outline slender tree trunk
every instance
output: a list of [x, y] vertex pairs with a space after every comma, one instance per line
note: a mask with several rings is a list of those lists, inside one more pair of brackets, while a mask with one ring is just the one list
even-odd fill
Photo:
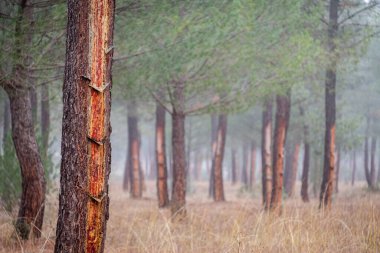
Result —
[[63, 89], [63, 105], [62, 156], [58, 218], [56, 234], [55, 253], [80, 252], [104, 252], [104, 244], [106, 236], [106, 225], [109, 215], [108, 181], [111, 167], [110, 121], [111, 101], [111, 74], [113, 47], [114, 0], [68, 0], [68, 13], [65, 78]]
[[335, 144], [336, 110], [336, 102], [335, 95], [337, 63], [336, 40], [338, 29], [338, 12], [339, 0], [330, 0], [329, 13], [328, 36], [328, 49], [330, 61], [326, 71], [325, 90], [325, 122], [326, 126], [325, 130], [324, 153], [324, 159], [323, 176], [320, 194], [320, 208], [324, 208], [331, 209], [333, 186], [335, 167]]
[[128, 146], [130, 147], [129, 152], [130, 152], [129, 157], [130, 159], [128, 163], [130, 174], [131, 191], [130, 192], [132, 198], [142, 198], [142, 175], [140, 159], [140, 142], [138, 126], [137, 108], [136, 103], [133, 101], [127, 103], [128, 123], [128, 142], [129, 142]]
[[372, 188], [370, 175], [369, 162], [369, 143], [367, 135], [365, 138], [364, 151], [364, 163], [365, 177], [369, 188]]
[[290, 181], [289, 182], [288, 195], [289, 197], [293, 197], [294, 193], [297, 176], [298, 168], [298, 163], [300, 148], [300, 144], [298, 143], [296, 143], [293, 151], [292, 160], [292, 167], [291, 174], [289, 177]]
[[158, 204], [160, 208], [166, 207], [169, 205], [169, 201], [167, 181], [167, 172], [166, 155], [165, 132], [165, 109], [161, 105], [157, 104], [156, 107], [156, 156], [157, 178], [157, 184]]
[[285, 157], [284, 176], [284, 192], [289, 196], [290, 189], [291, 185], [292, 169], [292, 160], [295, 146], [291, 142], [287, 142], [285, 146]]
[[214, 173], [214, 201], [225, 201], [224, 193], [223, 178], [223, 164], [225, 144], [226, 140], [227, 124], [227, 115], [223, 114], [221, 114], [220, 116], [219, 114], [219, 119], [217, 133], [217, 138], [216, 145], [213, 162], [212, 161], [212, 166]]
[[256, 145], [255, 141], [252, 141], [251, 146], [251, 157], [250, 172], [250, 176], [249, 185], [251, 190], [252, 190], [255, 183], [255, 179], [256, 165]]
[[262, 181], [263, 199], [263, 203], [265, 210], [269, 210], [270, 206], [270, 202], [272, 191], [272, 163], [271, 159], [272, 131], [272, 99], [267, 99], [264, 105], [263, 111], [262, 122], [262, 139], [261, 143], [262, 171]]
[[241, 174], [241, 182], [243, 183], [244, 187], [248, 187], [249, 182], [248, 177], [249, 159], [249, 149], [248, 145], [244, 145], [243, 148], [242, 153], [243, 151], [243, 162]]
[[173, 184], [172, 191], [171, 212], [174, 217], [181, 219], [186, 216], [186, 210], [185, 206], [186, 202], [186, 165], [185, 126], [185, 122], [184, 105], [185, 107], [184, 86], [186, 84], [179, 82], [175, 82], [174, 98], [175, 100], [173, 107], [172, 120], [172, 141], [173, 163]]
[[[310, 153], [309, 134], [309, 128], [306, 122], [305, 121], [303, 125], [304, 137], [304, 150], [303, 165], [302, 174], [301, 193], [301, 197], [304, 203], [305, 202], [309, 202], [308, 186], [309, 178], [310, 157]], [[304, 116], [304, 111], [303, 107], [300, 107], [300, 114], [303, 118]]]
[[231, 150], [231, 163], [232, 161], [231, 167], [231, 171], [232, 177], [231, 175], [232, 185], [235, 185], [237, 181], [237, 166], [236, 162], [237, 164], [236, 155], [236, 150], [237, 149], [233, 148]]
[[3, 131], [3, 149], [6, 142], [7, 137], [10, 132], [11, 118], [10, 110], [10, 106], [8, 98], [5, 98], [4, 102], [4, 106]]
[[290, 108], [290, 101], [288, 96], [281, 95], [277, 95], [276, 102], [276, 117], [274, 137], [273, 154], [273, 181], [271, 201], [270, 207], [273, 212], [277, 214], [281, 214], [282, 210], [282, 202], [283, 180], [284, 154], [284, 149], [286, 138], [286, 130], [289, 123], [289, 117], [288, 119]]
[[131, 179], [131, 167], [130, 163], [131, 159], [130, 153], [131, 147], [130, 143], [128, 140], [128, 144], [126, 157], [124, 169], [123, 186], [123, 190], [126, 191], [130, 191]]
[[[217, 140], [218, 132], [217, 133], [218, 127], [218, 119], [216, 115], [214, 114], [212, 115], [211, 116], [211, 161], [215, 161], [214, 160], [217, 144]], [[212, 163], [211, 164], [210, 174], [209, 185], [209, 197], [214, 197], [214, 174], [215, 176], [214, 167]]]
[[376, 168], [375, 164], [376, 146], [376, 138], [374, 137], [372, 137], [371, 144], [371, 162], [370, 177], [371, 187], [374, 188], [376, 183]]
[[335, 193], [338, 193], [339, 191], [339, 179], [340, 167], [341, 155], [341, 151], [339, 146], [338, 145], [337, 154], [336, 170], [335, 183]]
[[351, 184], [353, 187], [355, 183], [356, 171], [356, 152], [354, 149], [353, 153], [352, 164], [353, 162], [352, 167], [353, 165], [352, 176]]
[[49, 89], [48, 85], [45, 85], [41, 86], [41, 126], [42, 146], [43, 151], [42, 155], [46, 158], [48, 154], [49, 139], [50, 123], [50, 108], [49, 93]]

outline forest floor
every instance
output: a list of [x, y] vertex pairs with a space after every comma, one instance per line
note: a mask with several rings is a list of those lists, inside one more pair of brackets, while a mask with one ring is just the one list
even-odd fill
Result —
[[[229, 182], [225, 184], [227, 201], [223, 203], [213, 203], [207, 196], [207, 182], [200, 182], [194, 183], [187, 199], [187, 219], [181, 223], [170, 222], [170, 211], [166, 209], [158, 210], [155, 195], [155, 185], [153, 181], [147, 182], [148, 189], [145, 193], [145, 197], [141, 200], [133, 200], [129, 198], [129, 194], [122, 191], [120, 182], [113, 181], [110, 193], [111, 200], [110, 209], [110, 219], [107, 226], [106, 253], [127, 252], [194, 252], [198, 253], [209, 252], [314, 252], [351, 253], [364, 252], [380, 252], [380, 193], [369, 193], [363, 183], [353, 187], [341, 184], [339, 194], [334, 196], [333, 209], [328, 213], [323, 213], [318, 210], [318, 201], [314, 196], [308, 204], [303, 204], [298, 195], [298, 186], [296, 198], [284, 200], [282, 217], [275, 217], [262, 212], [261, 203], [260, 188], [254, 189], [253, 193], [243, 191], [241, 186], [231, 186]], [[12, 223], [15, 214], [6, 213], [4, 209], [0, 209], [0, 253], [23, 252], [27, 253], [48, 252], [53, 252], [58, 201], [56, 193], [50, 195], [47, 200], [42, 238], [36, 241], [20, 242], [14, 234]]]

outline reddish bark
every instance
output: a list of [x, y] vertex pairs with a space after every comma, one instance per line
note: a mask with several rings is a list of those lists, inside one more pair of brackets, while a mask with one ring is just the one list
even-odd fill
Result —
[[108, 182], [111, 166], [110, 121], [111, 99], [111, 73], [113, 49], [114, 0], [68, 0], [68, 13], [65, 76], [63, 89], [62, 154], [58, 218], [57, 223], [55, 253], [78, 252], [104, 252], [104, 243], [106, 235], [106, 225], [108, 218], [109, 199], [108, 194]]

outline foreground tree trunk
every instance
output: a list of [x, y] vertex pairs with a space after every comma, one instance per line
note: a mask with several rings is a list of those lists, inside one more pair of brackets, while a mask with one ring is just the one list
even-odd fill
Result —
[[[214, 114], [212, 115], [211, 116], [211, 161], [214, 161], [215, 154], [217, 145], [218, 127], [218, 119], [216, 115]], [[214, 171], [214, 167], [211, 163], [210, 175], [209, 182], [209, 197], [214, 197], [214, 183], [215, 179], [214, 177], [215, 173]]]
[[270, 201], [272, 193], [272, 163], [271, 158], [272, 128], [272, 102], [270, 98], [264, 104], [262, 120], [262, 132], [261, 136], [262, 136], [261, 146], [262, 168], [262, 177], [263, 203], [265, 210], [269, 210], [270, 206]]
[[214, 172], [214, 201], [225, 201], [224, 193], [223, 178], [223, 163], [225, 144], [226, 140], [227, 124], [227, 115], [223, 114], [221, 114], [220, 116], [219, 114], [219, 119], [217, 133], [217, 138], [216, 145], [213, 162], [212, 163], [212, 169]]
[[[303, 202], [309, 202], [308, 188], [309, 176], [310, 156], [309, 132], [309, 126], [304, 122], [303, 128], [304, 132], [304, 150], [303, 165], [302, 172], [301, 193], [301, 197]], [[304, 111], [302, 107], [300, 107], [300, 114], [303, 118], [304, 115]]]
[[173, 165], [173, 184], [172, 191], [171, 212], [173, 217], [177, 219], [183, 219], [186, 215], [186, 210], [185, 206], [186, 202], [186, 174], [185, 131], [185, 117], [184, 108], [185, 104], [184, 91], [184, 83], [180, 82], [175, 82], [174, 95], [175, 102], [174, 103], [172, 115], [172, 143]]
[[128, 123], [128, 142], [129, 154], [128, 156], [129, 160], [127, 166], [127, 174], [129, 170], [130, 180], [130, 192], [132, 198], [142, 198], [142, 185], [143, 183], [141, 166], [140, 159], [140, 142], [138, 126], [137, 108], [136, 103], [133, 101], [127, 103]]
[[338, 29], [338, 12], [339, 0], [330, 0], [329, 11], [328, 38], [328, 50], [330, 61], [326, 71], [325, 90], [325, 129], [324, 152], [324, 157], [323, 176], [320, 194], [320, 208], [324, 208], [331, 209], [333, 186], [335, 167], [335, 144], [336, 110], [335, 90], [336, 84], [337, 59], [336, 44], [336, 40]]
[[[28, 7], [29, 2], [25, 0], [20, 2], [15, 27], [15, 42], [13, 56], [14, 64], [12, 72], [10, 75], [13, 79], [0, 78], [0, 84], [5, 90], [9, 98], [10, 105], [6, 108], [5, 117], [9, 115], [7, 111], [10, 107], [11, 116], [12, 135], [17, 157], [21, 168], [22, 186], [22, 191], [18, 218], [15, 224], [16, 230], [19, 235], [22, 239], [28, 239], [31, 231], [34, 237], [41, 237], [41, 232], [44, 212], [45, 188], [44, 171], [35, 136], [32, 113], [31, 103], [29, 95], [29, 70], [24, 64], [29, 56], [25, 49], [31, 46], [31, 35], [27, 31], [32, 22], [31, 18], [33, 9]], [[4, 133], [8, 133], [9, 118], [5, 118]]]
[[57, 223], [55, 253], [80, 252], [104, 252], [104, 244], [106, 236], [106, 225], [109, 215], [108, 179], [111, 167], [110, 122], [111, 100], [110, 92], [111, 84], [111, 73], [113, 46], [114, 0], [68, 0], [68, 15], [66, 56], [65, 79], [63, 89], [62, 157], [58, 219]]
[[287, 130], [290, 112], [290, 101], [288, 96], [281, 95], [277, 95], [276, 102], [276, 116], [274, 137], [273, 154], [273, 181], [271, 201], [270, 207], [272, 211], [276, 214], [281, 214], [282, 210], [282, 202], [283, 180], [284, 154], [284, 149], [286, 138], [286, 130]]
[[155, 141], [156, 148], [156, 156], [157, 178], [157, 186], [158, 204], [160, 208], [166, 207], [169, 205], [169, 201], [167, 181], [167, 171], [166, 156], [165, 133], [165, 110], [160, 104], [156, 104], [156, 143]]
[[49, 140], [50, 124], [50, 108], [49, 93], [49, 89], [48, 85], [44, 84], [46, 85], [41, 86], [41, 126], [42, 146], [42, 150], [43, 150], [42, 154], [45, 158], [46, 160], [48, 153]]

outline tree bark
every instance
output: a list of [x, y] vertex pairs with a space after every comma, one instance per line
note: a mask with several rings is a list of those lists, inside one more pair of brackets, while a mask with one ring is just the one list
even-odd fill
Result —
[[[309, 202], [308, 188], [309, 176], [310, 158], [310, 154], [309, 133], [309, 129], [308, 125], [304, 122], [303, 126], [304, 136], [304, 152], [303, 163], [302, 176], [301, 193], [301, 197], [303, 202]], [[300, 114], [303, 118], [304, 114], [304, 110], [301, 106], [300, 109]]]
[[186, 215], [186, 210], [185, 206], [186, 202], [186, 169], [185, 130], [185, 122], [184, 105], [185, 107], [184, 88], [185, 84], [181, 82], [175, 82], [175, 86], [173, 96], [175, 100], [173, 105], [172, 120], [172, 142], [173, 164], [173, 184], [172, 191], [171, 212], [173, 217], [177, 219], [183, 219]]
[[283, 179], [284, 153], [284, 147], [286, 139], [286, 130], [288, 125], [289, 117], [288, 119], [290, 108], [290, 101], [288, 95], [277, 95], [276, 102], [276, 116], [274, 137], [273, 154], [273, 181], [271, 201], [270, 208], [275, 214], [281, 214], [282, 210], [282, 201]]
[[[212, 115], [211, 116], [211, 161], [214, 161], [215, 154], [217, 145], [218, 127], [218, 119], [216, 115], [214, 114]], [[214, 197], [214, 174], [215, 176], [214, 167], [212, 163], [211, 164], [210, 174], [209, 185], [209, 197]]]
[[252, 190], [255, 183], [256, 162], [256, 142], [254, 141], [252, 141], [251, 146], [251, 157], [250, 172], [250, 176], [249, 185], [251, 190]]
[[299, 157], [300, 145], [299, 143], [296, 143], [293, 151], [292, 158], [292, 165], [291, 174], [289, 177], [288, 198], [289, 197], [293, 197], [294, 193], [297, 176], [298, 168], [298, 161]]
[[32, 119], [34, 127], [37, 125], [37, 119], [38, 101], [37, 93], [35, 87], [35, 86], [33, 83], [33, 82], [32, 78], [28, 78], [31, 83], [30, 86], [31, 86], [29, 90], [29, 94], [31, 105], [32, 115]]
[[231, 177], [232, 185], [235, 185], [237, 181], [237, 166], [236, 162], [237, 164], [236, 155], [236, 150], [237, 149], [233, 148], [231, 150], [231, 172], [232, 176]]
[[167, 181], [167, 172], [166, 155], [165, 132], [165, 109], [159, 104], [157, 104], [156, 107], [156, 154], [157, 179], [157, 186], [158, 204], [160, 208], [168, 207], [169, 203], [169, 199]]
[[244, 187], [248, 187], [249, 182], [248, 179], [249, 161], [249, 149], [248, 145], [244, 145], [243, 148], [243, 159], [241, 175], [241, 182], [243, 183]]
[[284, 176], [284, 192], [289, 196], [290, 189], [291, 185], [292, 169], [292, 159], [294, 151], [295, 145], [294, 147], [293, 143], [287, 142], [285, 146], [285, 157]]
[[336, 116], [336, 98], [335, 100], [337, 62], [336, 41], [338, 29], [338, 12], [339, 0], [330, 0], [329, 11], [328, 38], [328, 51], [330, 59], [329, 65], [326, 70], [325, 91], [325, 130], [324, 153], [324, 159], [323, 176], [320, 194], [320, 208], [331, 209], [333, 186], [335, 167], [335, 138]]
[[55, 253], [80, 252], [104, 252], [104, 244], [106, 236], [106, 225], [109, 215], [108, 181], [111, 167], [110, 121], [111, 101], [111, 69], [112, 65], [114, 13], [115, 4], [113, 0], [68, 0], [68, 14], [65, 76], [63, 90], [62, 153], [59, 206], [56, 236]]
[[264, 105], [262, 119], [262, 129], [261, 152], [262, 162], [262, 177], [263, 203], [265, 210], [269, 210], [270, 206], [270, 202], [272, 191], [272, 163], [271, 159], [272, 151], [271, 153], [272, 137], [272, 99], [267, 99]]
[[225, 144], [226, 140], [227, 124], [227, 115], [223, 114], [219, 115], [219, 119], [217, 133], [217, 138], [216, 145], [213, 162], [212, 163], [212, 169], [214, 172], [214, 196], [214, 201], [225, 201], [223, 181], [223, 164]]
[[50, 108], [49, 93], [49, 89], [48, 85], [44, 85], [42, 86], [41, 87], [41, 128], [42, 144], [42, 148], [43, 152], [42, 155], [46, 158], [48, 154], [49, 139], [50, 123]]

